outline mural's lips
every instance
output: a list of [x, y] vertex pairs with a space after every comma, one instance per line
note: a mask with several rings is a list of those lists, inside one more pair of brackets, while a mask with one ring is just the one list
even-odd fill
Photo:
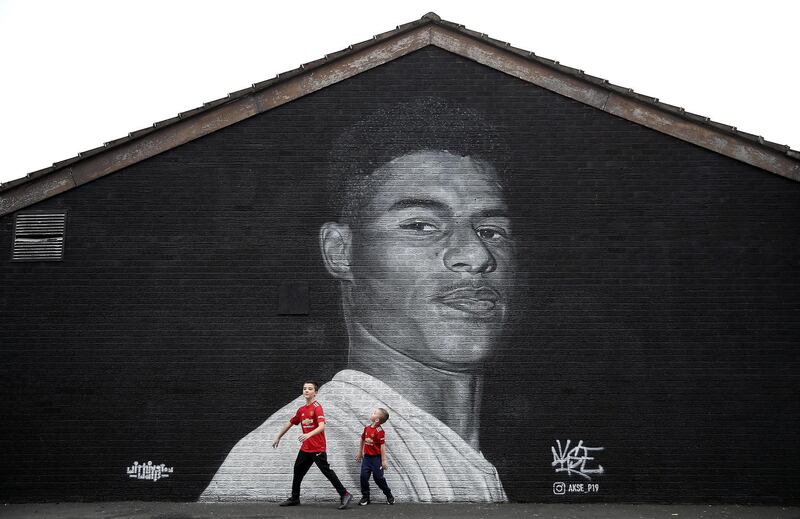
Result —
[[460, 287], [437, 296], [433, 298], [433, 301], [475, 316], [484, 316], [493, 313], [501, 298], [497, 291], [489, 287], [484, 286], [482, 287]]

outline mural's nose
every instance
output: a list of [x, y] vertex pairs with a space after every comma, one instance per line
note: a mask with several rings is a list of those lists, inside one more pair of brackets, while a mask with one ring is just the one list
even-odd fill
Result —
[[450, 238], [443, 256], [444, 264], [450, 271], [474, 274], [489, 273], [494, 271], [497, 267], [496, 261], [490, 250], [470, 226], [456, 232]]

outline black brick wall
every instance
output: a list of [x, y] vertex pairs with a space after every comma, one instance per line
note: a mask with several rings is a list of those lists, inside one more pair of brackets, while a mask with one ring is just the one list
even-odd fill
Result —
[[[443, 96], [483, 112], [506, 134], [512, 149], [512, 198], [525, 298], [506, 344], [490, 367], [482, 429], [482, 452], [496, 465], [511, 500], [568, 501], [797, 503], [800, 408], [797, 399], [800, 321], [800, 184], [627, 122], [439, 50], [428, 48], [29, 208], [69, 210], [65, 259], [59, 263], [10, 263], [13, 214], [0, 219], [0, 379], [2, 402], [0, 499], [8, 501], [196, 499], [235, 442], [299, 392], [298, 381], [309, 374], [325, 381], [344, 365], [344, 332], [337, 304], [337, 287], [321, 267], [316, 230], [327, 218], [324, 181], [328, 145], [337, 132], [373, 108], [422, 95]], [[590, 496], [553, 496], [553, 481], [582, 482], [554, 474], [550, 449], [558, 438], [605, 448], [597, 457], [607, 473], [594, 479], [601, 491]], [[282, 282], [309, 283], [310, 315], [278, 315], [278, 297]], [[158, 482], [128, 480], [124, 470], [135, 460], [167, 463], [176, 473]]]

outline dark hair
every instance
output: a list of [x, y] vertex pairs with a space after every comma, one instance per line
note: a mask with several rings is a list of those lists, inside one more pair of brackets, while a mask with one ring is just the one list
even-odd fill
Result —
[[305, 386], [307, 384], [312, 384], [314, 387], [316, 393], [319, 389], [319, 383], [314, 380], [306, 380], [303, 382], [303, 386]]
[[380, 423], [382, 424], [389, 420], [389, 414], [387, 410], [383, 408], [378, 408], [378, 409], [382, 414], [381, 420]]
[[369, 176], [379, 168], [392, 160], [407, 154], [420, 151], [443, 151], [464, 157], [468, 156], [492, 164], [502, 184], [506, 175], [505, 163], [508, 159], [508, 149], [497, 130], [483, 116], [473, 109], [457, 105], [441, 98], [424, 97], [376, 110], [341, 133], [333, 142], [329, 158], [331, 171], [328, 177], [332, 208], [337, 218], [348, 220], [356, 217], [362, 196], [367, 190]]

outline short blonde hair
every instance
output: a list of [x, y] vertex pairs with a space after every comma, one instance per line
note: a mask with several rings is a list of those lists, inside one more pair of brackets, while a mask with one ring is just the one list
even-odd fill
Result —
[[382, 424], [389, 420], [389, 414], [387, 410], [383, 408], [377, 408], [377, 409], [382, 415], [380, 423]]

